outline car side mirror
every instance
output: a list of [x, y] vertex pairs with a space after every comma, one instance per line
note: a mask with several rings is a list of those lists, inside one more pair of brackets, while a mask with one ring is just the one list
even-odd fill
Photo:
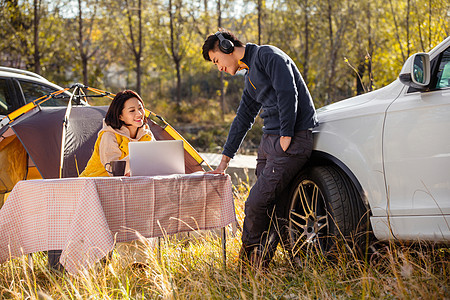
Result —
[[431, 75], [429, 54], [425, 53], [417, 53], [408, 58], [403, 67], [400, 73], [399, 78], [402, 83], [409, 86], [420, 90], [424, 90], [429, 84]]

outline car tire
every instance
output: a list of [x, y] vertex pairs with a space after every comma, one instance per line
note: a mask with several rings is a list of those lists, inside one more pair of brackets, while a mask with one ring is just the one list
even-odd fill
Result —
[[328, 257], [335, 255], [339, 240], [349, 242], [353, 245], [364, 245], [363, 240], [368, 240], [370, 230], [368, 211], [362, 202], [359, 194], [351, 180], [338, 168], [334, 166], [314, 166], [306, 169], [294, 180], [294, 184], [290, 192], [289, 201], [285, 214], [287, 222], [283, 238], [283, 243], [291, 258], [298, 263], [312, 251], [320, 252]]

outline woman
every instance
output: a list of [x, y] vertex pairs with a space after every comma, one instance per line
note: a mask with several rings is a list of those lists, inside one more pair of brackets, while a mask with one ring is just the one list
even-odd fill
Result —
[[[98, 134], [93, 153], [80, 177], [100, 177], [112, 175], [109, 163], [116, 160], [126, 160], [125, 175], [130, 176], [128, 157], [128, 143], [131, 141], [151, 141], [155, 139], [147, 123], [147, 119], [145, 115], [143, 101], [137, 93], [131, 90], [125, 90], [116, 94], [110, 105], [103, 122], [103, 127]], [[154, 245], [154, 239], [147, 239], [145, 244], [139, 241], [134, 241], [116, 244], [116, 250], [123, 259], [121, 261], [125, 263], [136, 263], [141, 265], [145, 263], [148, 257], [147, 252], [148, 247], [144, 244]], [[48, 264], [50, 269], [62, 271], [63, 267], [59, 262], [62, 250], [48, 250]]]
[[142, 99], [136, 92], [129, 90], [124, 90], [116, 95], [111, 103], [104, 120], [103, 128], [99, 131], [97, 140], [94, 147], [94, 151], [85, 169], [80, 175], [83, 177], [95, 177], [111, 175], [111, 169], [109, 163], [115, 160], [126, 160], [125, 175], [129, 177], [130, 173], [128, 158], [128, 143], [131, 141], [150, 141], [155, 139], [147, 123]]
[[[154, 137], [147, 123], [147, 118], [145, 114], [143, 101], [137, 93], [131, 90], [124, 90], [116, 95], [111, 103], [104, 120], [103, 128], [99, 131], [97, 140], [94, 147], [94, 151], [85, 169], [80, 175], [87, 177], [112, 176], [110, 165], [107, 164], [115, 160], [126, 160], [125, 176], [130, 176], [129, 162], [128, 155], [129, 154], [128, 143], [132, 141], [153, 141]], [[115, 249], [121, 257], [121, 262], [127, 264], [131, 262], [140, 264], [145, 263], [148, 257], [147, 253], [148, 247], [154, 245], [154, 239], [144, 239], [145, 243], [139, 240], [117, 244]]]

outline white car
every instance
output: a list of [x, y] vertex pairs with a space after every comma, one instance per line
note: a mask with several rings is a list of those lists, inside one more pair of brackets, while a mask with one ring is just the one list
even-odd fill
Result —
[[422, 240], [449, 243], [450, 239], [450, 36], [428, 53], [417, 53], [410, 57], [404, 65], [397, 80], [385, 87], [375, 91], [345, 100], [318, 109], [319, 126], [314, 130], [314, 149], [310, 164], [296, 179], [290, 197], [290, 204], [287, 208], [288, 220], [288, 241], [295, 253], [311, 245], [318, 245], [324, 250], [330, 249], [334, 244], [335, 237], [355, 236], [366, 229], [370, 229], [378, 240], [398, 240], [407, 241]]
[[[19, 69], [0, 66], [0, 120], [5, 116], [32, 101], [56, 91], [62, 90], [63, 88], [50, 82], [43, 77], [35, 73]], [[40, 106], [66, 106], [71, 95], [71, 92], [64, 92], [65, 98], [59, 97], [51, 98]], [[73, 105], [88, 105], [82, 98], [79, 103], [74, 101]]]

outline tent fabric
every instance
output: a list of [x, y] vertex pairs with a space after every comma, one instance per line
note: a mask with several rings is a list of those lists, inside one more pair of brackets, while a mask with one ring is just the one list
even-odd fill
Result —
[[[173, 137], [166, 131], [160, 126], [151, 120], [150, 119], [148, 123], [149, 125], [151, 130], [154, 135], [156, 140], [173, 140]], [[199, 171], [204, 171], [201, 165], [185, 150], [185, 172], [186, 174], [193, 173]]]
[[[67, 107], [40, 107], [32, 110], [18, 118], [8, 125], [0, 129], [0, 181], [0, 195], [9, 192], [18, 181], [26, 178], [27, 158], [27, 153], [42, 177], [46, 179], [59, 178], [60, 153], [63, 128], [63, 122]], [[62, 177], [77, 177], [84, 169], [92, 153], [98, 132], [102, 126], [102, 121], [108, 109], [108, 106], [77, 106], [72, 108], [66, 132], [64, 159]], [[149, 125], [157, 140], [165, 140], [174, 138], [160, 126], [149, 119]], [[186, 173], [191, 173], [203, 170], [202, 166], [185, 150]]]
[[[16, 183], [21, 180], [25, 178], [27, 173], [27, 154], [24, 148], [21, 143], [17, 137], [13, 135], [4, 139], [0, 144], [0, 160], [1, 164], [0, 173], [0, 194], [4, 194], [10, 192]], [[0, 208], [1, 206], [1, 201], [0, 202]]]
[[[27, 152], [41, 174], [42, 178], [59, 178], [60, 153], [63, 127], [63, 122], [66, 110], [66, 107], [42, 107], [41, 110], [25, 118], [21, 118], [18, 122], [11, 126], [14, 131], [24, 146]], [[62, 177], [77, 177], [78, 173], [76, 165], [81, 173], [90, 157], [93, 150], [93, 146], [97, 137], [97, 132], [101, 129], [103, 119], [108, 107], [101, 107], [87, 106], [85, 107], [73, 107], [70, 116], [66, 134], [64, 158]]]

